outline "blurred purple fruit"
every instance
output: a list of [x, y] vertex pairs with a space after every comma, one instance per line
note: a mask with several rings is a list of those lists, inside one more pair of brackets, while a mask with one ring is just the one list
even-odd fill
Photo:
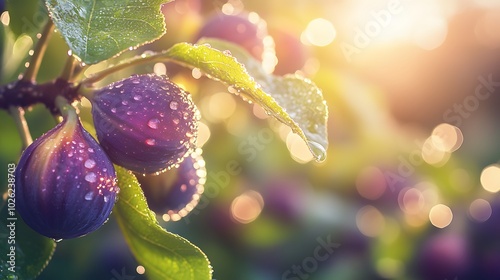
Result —
[[306, 202], [307, 194], [304, 190], [303, 187], [306, 183], [299, 178], [288, 177], [284, 176], [276, 176], [265, 183], [266, 187], [264, 189], [263, 194], [266, 207], [264, 209], [284, 222], [289, 222], [298, 221], [304, 213]]
[[103, 148], [114, 163], [138, 173], [150, 173], [160, 172], [175, 166], [195, 147], [198, 125], [199, 113], [189, 94], [165, 77], [152, 74], [150, 75], [135, 75], [112, 84], [97, 91], [92, 99], [92, 110], [97, 136]]
[[277, 64], [275, 67], [274, 74], [281, 75], [295, 73], [295, 71], [300, 70], [303, 68], [306, 62], [309, 57], [309, 52], [305, 45], [301, 43], [300, 38], [284, 30], [275, 28], [270, 30], [270, 35], [274, 38], [276, 56], [278, 60]]
[[204, 185], [206, 178], [206, 174], [205, 163], [201, 155], [201, 151], [195, 151], [182, 162], [178, 168], [169, 170], [158, 175], [138, 176], [137, 177], [146, 197], [149, 207], [158, 214], [163, 215], [163, 219], [167, 221], [170, 220], [176, 221], [187, 215], [198, 203], [200, 197], [204, 190]]
[[434, 236], [425, 241], [417, 258], [417, 273], [426, 280], [438, 280], [459, 278], [467, 271], [470, 261], [467, 240], [457, 233], [448, 233]]
[[254, 57], [260, 61], [262, 61], [264, 52], [267, 49], [263, 39], [268, 35], [266, 22], [261, 19], [254, 13], [251, 16], [247, 14], [233, 15], [220, 14], [218, 13], [209, 18], [198, 34], [197, 39], [204, 37], [216, 38], [232, 42], [239, 45], [245, 49]]
[[37, 139], [23, 152], [16, 170], [16, 209], [27, 224], [36, 231], [41, 234], [54, 239], [65, 239], [79, 237], [97, 229], [106, 221], [114, 205], [118, 190], [115, 171], [111, 162], [99, 145], [88, 132], [84, 130], [76, 114], [70, 114], [64, 121]]

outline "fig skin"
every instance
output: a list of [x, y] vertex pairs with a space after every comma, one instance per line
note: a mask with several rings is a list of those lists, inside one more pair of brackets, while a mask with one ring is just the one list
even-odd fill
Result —
[[96, 91], [91, 99], [92, 105], [92, 111], [97, 137], [101, 145], [114, 163], [137, 173], [149, 174], [162, 172], [177, 165], [194, 149], [198, 128], [199, 112], [188, 93], [169, 80], [166, 76], [150, 75], [136, 75], [113, 83], [108, 86]]
[[15, 190], [16, 196], [16, 209], [26, 224], [39, 233], [56, 240], [80, 237], [97, 229], [105, 223], [113, 208], [119, 188], [116, 183], [116, 173], [110, 160], [93, 137], [83, 128], [75, 112], [72, 112], [59, 124], [37, 139], [24, 151], [16, 168], [15, 174], [16, 178]]
[[204, 190], [204, 184], [206, 180], [206, 174], [205, 163], [201, 154], [201, 150], [198, 149], [188, 156], [176, 169], [172, 169], [158, 175], [137, 176], [139, 182], [143, 190], [150, 209], [162, 216], [163, 220], [168, 221], [178, 221], [196, 207]]

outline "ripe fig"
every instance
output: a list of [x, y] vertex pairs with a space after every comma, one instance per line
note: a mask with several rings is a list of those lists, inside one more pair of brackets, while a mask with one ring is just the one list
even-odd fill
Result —
[[158, 175], [137, 176], [139, 182], [143, 190], [150, 209], [163, 216], [164, 221], [172, 220], [176, 221], [187, 215], [198, 203], [200, 197], [204, 190], [204, 184], [206, 180], [206, 174], [205, 163], [201, 155], [201, 151], [197, 150], [187, 157], [176, 169], [172, 169]]
[[204, 37], [216, 38], [232, 42], [239, 45], [248, 51], [252, 56], [262, 62], [264, 53], [268, 47], [264, 42], [264, 38], [268, 35], [266, 22], [257, 16], [252, 18], [248, 15], [244, 14], [237, 15], [215, 14], [213, 17], [209, 18], [197, 35], [197, 39]]
[[25, 222], [38, 233], [54, 239], [65, 239], [79, 237], [97, 229], [107, 220], [115, 202], [116, 195], [119, 190], [116, 184], [116, 175], [112, 163], [96, 141], [82, 126], [74, 110], [58, 125], [34, 141], [23, 153], [15, 172], [16, 177], [15, 192], [17, 200], [16, 209]]
[[91, 97], [93, 117], [97, 135], [101, 145], [113, 162], [135, 172], [149, 174], [163, 171], [177, 165], [194, 148], [198, 129], [197, 122], [199, 118], [199, 113], [189, 94], [165, 77], [151, 74], [149, 75], [135, 75], [112, 84], [95, 92], [95, 96]]

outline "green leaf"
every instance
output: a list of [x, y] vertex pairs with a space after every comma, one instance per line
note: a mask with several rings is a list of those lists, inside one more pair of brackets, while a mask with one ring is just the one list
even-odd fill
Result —
[[161, 4], [170, 0], [124, 0], [120, 1], [112, 0], [45, 0], [51, 18], [74, 54], [87, 64], [94, 64], [112, 57], [129, 48], [133, 48], [162, 37], [166, 30], [163, 15], [160, 9]]
[[230, 86], [230, 91], [246, 99], [261, 105], [268, 113], [287, 125], [305, 141], [317, 161], [325, 160], [328, 145], [327, 132], [327, 125], [328, 109], [321, 91], [316, 85], [306, 78], [296, 75], [277, 76], [266, 73], [259, 62], [253, 58], [250, 54], [235, 44], [215, 39], [204, 39], [201, 44], [193, 45], [186, 43], [180, 43], [175, 45], [163, 54], [166, 57], [192, 68], [198, 68], [209, 77], [215, 80], [219, 80]]
[[120, 187], [119, 198], [113, 211], [118, 221], [124, 235], [133, 253], [140, 264], [145, 267], [146, 274], [150, 280], [167, 280], [171, 279], [186, 280], [198, 280], [211, 279], [212, 272], [209, 261], [204, 253], [194, 245], [185, 239], [175, 234], [170, 233], [164, 230], [158, 223], [155, 215], [148, 207], [143, 193], [135, 176], [121, 167], [116, 167], [117, 174]]
[[36, 0], [7, 0], [7, 10], [9, 11], [10, 21], [9, 26], [13, 33], [18, 36], [24, 33], [31, 36], [39, 32], [47, 20], [48, 18], [47, 12], [44, 6], [42, 1]]
[[[25, 280], [35, 279], [43, 270], [51, 259], [55, 249], [56, 245], [54, 241], [39, 234], [34, 231], [25, 224], [19, 216], [16, 220], [8, 220], [9, 215], [8, 204], [5, 204], [2, 209], [0, 223], [0, 251], [2, 254], [0, 257], [0, 274], [6, 279], [27, 279]], [[15, 246], [15, 257], [12, 259], [8, 254], [11, 254], [11, 246]], [[10, 229], [15, 227], [15, 233], [12, 233]], [[10, 269], [14, 265], [14, 272]], [[15, 264], [9, 262], [15, 260]], [[8, 242], [15, 242], [13, 245]], [[11, 228], [7, 227], [9, 224]]]

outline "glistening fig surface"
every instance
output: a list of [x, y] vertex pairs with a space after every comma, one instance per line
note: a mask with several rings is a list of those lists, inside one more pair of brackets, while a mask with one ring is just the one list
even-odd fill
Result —
[[16, 209], [27, 224], [36, 231], [41, 234], [54, 239], [65, 239], [79, 237], [97, 229], [106, 221], [114, 205], [118, 190], [115, 171], [111, 162], [99, 145], [88, 132], [84, 130], [76, 114], [72, 112], [64, 121], [37, 139], [23, 152], [16, 170]]
[[200, 196], [204, 190], [204, 184], [206, 180], [206, 174], [205, 163], [201, 155], [201, 151], [197, 150], [187, 157], [176, 169], [172, 169], [158, 175], [140, 176], [136, 176], [144, 192], [149, 208], [158, 214], [163, 215], [163, 219], [167, 221], [171, 220], [176, 221], [187, 215], [198, 203]]
[[198, 128], [197, 124], [199, 113], [189, 94], [165, 77], [153, 75], [136, 75], [114, 83], [97, 91], [91, 101], [93, 117], [97, 135], [100, 143], [113, 162], [135, 172], [148, 174], [162, 171], [170, 168], [181, 162], [186, 155], [194, 148]]

